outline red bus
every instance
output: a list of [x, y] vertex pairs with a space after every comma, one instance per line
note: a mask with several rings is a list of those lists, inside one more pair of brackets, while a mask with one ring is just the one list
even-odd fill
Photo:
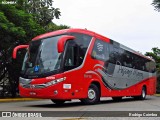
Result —
[[155, 62], [151, 59], [121, 44], [108, 38], [94, 32], [83, 29], [66, 29], [64, 30], [60, 30], [40, 35], [32, 39], [29, 45], [20, 45], [15, 48], [13, 52], [13, 58], [17, 59], [16, 58], [16, 54], [19, 49], [26, 48], [27, 50], [22, 67], [22, 71], [19, 80], [19, 85], [20, 95], [24, 97], [40, 98], [51, 99], [54, 103], [58, 104], [62, 104], [66, 101], [73, 99], [80, 99], [83, 103], [88, 104], [94, 104], [99, 102], [101, 97], [111, 97], [115, 100], [119, 100], [128, 96], [144, 100], [146, 97], [146, 95], [151, 95], [155, 94], [156, 90], [156, 67]]

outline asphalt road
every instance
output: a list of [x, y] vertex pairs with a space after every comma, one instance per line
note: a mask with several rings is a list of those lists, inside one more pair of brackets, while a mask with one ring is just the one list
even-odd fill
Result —
[[[26, 111], [33, 112], [41, 111], [43, 114], [43, 111], [50, 111], [46, 113], [50, 118], [51, 114], [56, 113], [56, 111], [68, 111], [66, 112], [60, 112], [63, 113], [65, 115], [69, 111], [73, 111], [68, 114], [72, 116], [63, 116], [66, 117], [88, 117], [92, 117], [92, 116], [94, 113], [94, 117], [96, 117], [96, 114], [105, 113], [102, 111], [116, 111], [118, 112], [113, 112], [111, 117], [116, 117], [116, 115], [127, 114], [124, 112], [129, 111], [134, 115], [135, 111], [149, 111], [150, 114], [152, 110], [153, 111], [160, 111], [160, 97], [152, 96], [147, 96], [146, 100], [143, 101], [139, 100], [135, 100], [132, 98], [124, 98], [123, 100], [116, 102], [109, 98], [105, 98], [101, 99], [101, 103], [94, 105], [84, 105], [78, 100], [69, 101], [67, 102], [63, 105], [57, 105], [53, 103], [49, 100], [42, 100], [30, 101], [12, 102], [1, 102], [0, 105], [0, 111], [15, 111], [22, 112]], [[82, 116], [86, 113], [92, 114], [91, 116]], [[60, 113], [59, 116], [54, 116], [57, 117], [62, 117]], [[76, 114], [80, 114], [80, 116], [76, 116]], [[101, 117], [106, 117], [102, 115]], [[95, 111], [97, 112], [92, 112]]]
[[123, 100], [116, 102], [118, 101], [114, 101], [110, 98], [103, 98], [101, 99], [101, 103], [94, 105], [83, 105], [79, 100], [67, 101], [64, 105], [60, 106], [53, 103], [52, 102], [52, 101], [47, 99], [47, 100], [26, 101], [16, 102], [4, 102], [0, 103], [0, 111], [160, 111], [160, 97], [152, 96], [147, 96], [146, 100], [140, 101], [142, 100], [135, 100], [132, 98], [123, 98]]

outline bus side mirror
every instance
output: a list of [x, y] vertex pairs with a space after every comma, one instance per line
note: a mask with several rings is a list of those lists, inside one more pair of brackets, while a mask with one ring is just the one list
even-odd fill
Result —
[[69, 40], [74, 40], [75, 38], [76, 37], [72, 36], [66, 35], [68, 36], [64, 36], [59, 39], [57, 45], [58, 53], [62, 53], [64, 51], [64, 47], [65, 43]]
[[12, 54], [13, 59], [16, 59], [18, 49], [19, 50], [20, 49], [24, 49], [29, 47], [29, 45], [18, 45], [20, 46], [16, 46], [13, 51], [13, 56]]

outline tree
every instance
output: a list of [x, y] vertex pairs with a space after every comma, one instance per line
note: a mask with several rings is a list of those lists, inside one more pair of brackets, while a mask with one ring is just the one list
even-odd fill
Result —
[[[15, 97], [18, 87], [18, 79], [20, 74], [22, 62], [23, 60], [24, 54], [20, 54], [25, 52], [26, 51], [21, 51], [21, 53], [17, 55], [17, 60], [12, 60], [12, 52], [14, 47], [20, 44], [28, 44], [28, 42], [30, 42], [32, 38], [40, 34], [51, 31], [62, 29], [69, 28], [69, 27], [65, 25], [61, 25], [59, 26], [55, 24], [52, 22], [53, 16], [51, 17], [44, 17], [46, 11], [47, 13], [50, 9], [51, 1], [53, 0], [34, 0], [36, 1], [26, 0], [16, 0], [15, 4], [3, 4], [1, 3], [8, 0], [0, 0], [0, 95], [1, 97], [10, 96]], [[33, 5], [32, 7], [33, 2], [37, 5], [41, 5], [37, 1], [43, 2], [47, 2], [49, 3], [44, 3], [43, 7], [39, 8], [35, 8], [35, 12], [34, 9]], [[60, 13], [58, 7], [56, 10], [54, 7], [54, 17], [59, 18]], [[44, 14], [40, 14], [42, 13], [37, 11], [41, 9], [45, 11]], [[52, 12], [47, 14], [51, 15]], [[3, 91], [1, 90], [3, 87]], [[42, 22], [38, 21], [41, 20]]]
[[71, 27], [64, 25], [57, 25], [53, 23], [49, 23], [46, 29], [47, 32], [58, 30], [65, 29], [69, 29]]
[[0, 41], [4, 44], [0, 44], [1, 51], [2, 50], [7, 50], [11, 45], [16, 44], [23, 44], [27, 43], [34, 37], [45, 32], [45, 31], [42, 26], [41, 26], [34, 21], [33, 16], [27, 13], [22, 10], [17, 9], [16, 6], [12, 5], [4, 5], [0, 4]]
[[54, 8], [53, 5], [53, 0], [17, 0], [17, 5], [22, 9], [23, 9], [30, 14], [32, 14], [34, 18], [34, 20], [42, 26], [45, 27], [50, 23], [51, 23], [54, 18], [59, 19], [59, 17], [61, 14], [60, 9], [58, 8]]
[[156, 64], [157, 74], [158, 81], [157, 79], [157, 91], [160, 92], [160, 49], [157, 47], [153, 48], [152, 47], [152, 52], [146, 52], [146, 54], [145, 55], [150, 57], [155, 60]]
[[160, 0], [153, 0], [153, 1], [152, 5], [156, 8], [154, 9], [158, 11], [159, 13], [160, 11]]
[[146, 54], [145, 55], [150, 57], [155, 60], [156, 64], [157, 72], [160, 73], [160, 49], [157, 47], [153, 48], [152, 49], [153, 52], [146, 52]]
[[[16, 93], [18, 86], [18, 81], [19, 75], [21, 68], [21, 64], [23, 57], [18, 57], [19, 61], [13, 62], [12, 61], [12, 52], [14, 47], [19, 44], [28, 44], [29, 41], [34, 37], [45, 32], [45, 30], [38, 24], [34, 21], [33, 16], [29, 14], [22, 10], [16, 8], [16, 5], [8, 5], [0, 4], [0, 50], [0, 87], [4, 88], [3, 89], [3, 94], [0, 95], [4, 96], [8, 96], [9, 95], [13, 97], [17, 94]], [[8, 95], [4, 95], [4, 93], [6, 94]]]

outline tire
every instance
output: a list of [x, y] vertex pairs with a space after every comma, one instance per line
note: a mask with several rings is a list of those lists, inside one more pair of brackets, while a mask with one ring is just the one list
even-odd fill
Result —
[[140, 100], [145, 100], [146, 98], [146, 93], [147, 95], [146, 88], [144, 86], [142, 89], [141, 95], [139, 96]]
[[52, 102], [58, 105], [61, 105], [65, 103], [65, 100], [57, 100], [51, 99]]
[[115, 101], [121, 101], [122, 99], [122, 97], [113, 97], [111, 98]]
[[146, 98], [147, 93], [146, 88], [147, 87], [143, 87], [141, 93], [141, 95], [140, 96], [136, 96], [133, 98], [140, 100], [145, 100]]
[[95, 84], [91, 84], [89, 88], [88, 89], [88, 95], [86, 99], [81, 99], [81, 102], [85, 104], [91, 104], [89, 105], [94, 104], [95, 104], [99, 102], [100, 100], [100, 93], [99, 89]]

